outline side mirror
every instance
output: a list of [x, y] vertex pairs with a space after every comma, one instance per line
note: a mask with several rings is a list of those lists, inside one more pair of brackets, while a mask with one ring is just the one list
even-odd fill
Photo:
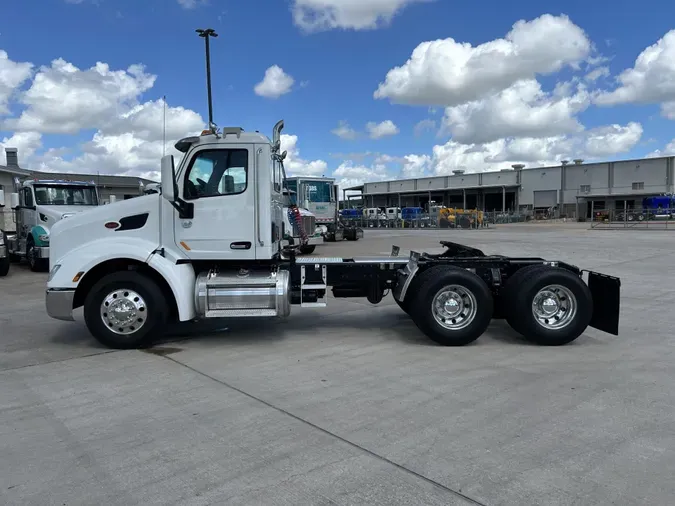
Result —
[[0, 189], [0, 208], [5, 207], [5, 199], [4, 190]]
[[11, 193], [10, 196], [10, 207], [13, 209], [17, 209], [19, 206], [19, 194], [17, 193]]
[[287, 150], [285, 150], [281, 153], [281, 158], [280, 156], [282, 163], [286, 158], [287, 154]]
[[175, 202], [176, 190], [175, 171], [173, 155], [167, 155], [161, 158], [161, 178], [162, 196], [170, 202]]

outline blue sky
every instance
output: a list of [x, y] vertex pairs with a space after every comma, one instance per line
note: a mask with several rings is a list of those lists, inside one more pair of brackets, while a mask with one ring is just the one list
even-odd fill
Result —
[[[325, 172], [350, 181], [448, 172], [453, 168], [484, 170], [521, 160], [530, 165], [557, 160], [584, 151], [588, 132], [611, 125], [632, 129], [621, 142], [603, 137], [608, 131], [597, 131], [594, 148], [579, 156], [608, 159], [670, 153], [667, 146], [675, 139], [674, 121], [660, 105], [675, 99], [675, 43], [666, 46], [660, 61], [650, 72], [659, 72], [666, 83], [657, 98], [644, 84], [625, 91], [632, 99], [614, 97], [601, 107], [586, 96], [617, 89], [616, 76], [635, 65], [637, 56], [673, 28], [675, 5], [652, 0], [634, 1], [583, 1], [548, 2], [545, 10], [540, 2], [456, 2], [441, 0], [326, 0], [338, 7], [338, 26], [307, 30], [294, 21], [295, 0], [198, 1], [186, 9], [179, 0], [38, 0], [4, 4], [0, 28], [0, 47], [12, 62], [32, 62], [31, 76], [12, 91], [6, 111], [0, 117], [0, 141], [26, 144], [22, 164], [57, 170], [96, 171], [95, 165], [108, 172], [143, 173], [155, 170], [152, 153], [141, 141], [154, 142], [150, 137], [136, 136], [133, 128], [116, 119], [114, 128], [103, 123], [135, 105], [166, 96], [170, 107], [180, 106], [207, 117], [202, 39], [194, 33], [195, 28], [213, 27], [220, 36], [211, 43], [215, 121], [220, 126], [235, 125], [268, 133], [279, 118], [286, 120], [286, 133], [298, 136], [290, 145], [297, 172]], [[481, 103], [516, 82], [507, 78], [500, 89], [498, 82], [482, 95], [473, 96], [470, 109], [461, 109], [467, 101], [436, 99], [431, 103], [399, 104], [372, 96], [392, 68], [404, 65], [418, 45], [426, 41], [451, 38], [474, 47], [505, 37], [519, 20], [530, 22], [545, 14], [569, 16], [569, 22], [581, 29], [594, 47], [579, 58], [583, 63], [567, 61], [555, 72], [522, 69], [517, 78], [537, 81], [544, 93], [552, 93], [557, 83], [573, 80], [569, 97], [581, 82], [586, 103], [566, 119], [555, 116], [561, 127], [546, 136], [535, 126], [523, 132], [504, 119], [498, 133], [484, 135], [475, 129], [492, 111]], [[28, 124], [14, 121], [32, 102], [22, 99], [40, 69], [59, 57], [83, 71], [102, 61], [113, 71], [123, 71], [133, 64], [144, 64], [146, 73], [156, 77], [150, 88], [114, 103], [111, 112], [83, 122], [81, 128], [54, 128], [42, 120]], [[253, 89], [273, 64], [295, 79], [291, 90], [275, 99], [257, 95]], [[369, 3], [392, 6], [397, 15], [368, 30], [348, 25], [376, 10], [353, 14], [350, 7], [367, 8]], [[398, 134], [374, 140], [364, 133], [367, 122], [392, 121], [398, 129]], [[123, 133], [135, 156], [121, 154], [119, 136], [115, 150], [99, 138]], [[332, 132], [342, 120], [361, 133], [353, 140], [340, 138]], [[547, 144], [547, 149], [524, 153], [522, 139]], [[444, 107], [454, 107], [454, 120], [442, 130]], [[421, 121], [435, 121], [435, 126], [416, 136], [414, 126]], [[471, 147], [483, 149], [483, 158], [467, 157]], [[548, 49], [545, 36], [540, 44], [545, 67]], [[584, 78], [595, 69], [603, 76], [593, 82]], [[54, 108], [68, 103], [51, 96]], [[408, 99], [422, 78], [408, 86]], [[560, 142], [575, 142], [574, 148], [560, 148]], [[114, 93], [109, 82], [101, 93]], [[43, 100], [34, 115], [48, 107]], [[437, 64], [435, 72], [444, 73], [443, 63]], [[297, 0], [310, 7], [315, 0]], [[502, 152], [495, 143], [503, 136]], [[503, 100], [492, 103], [504, 110]], [[311, 162], [321, 160], [326, 164], [310, 166]], [[584, 130], [571, 128], [574, 121]], [[637, 140], [636, 123], [642, 130]], [[447, 143], [460, 138], [459, 145]], [[525, 116], [535, 118], [536, 110]], [[454, 61], [455, 72], [462, 70]]]

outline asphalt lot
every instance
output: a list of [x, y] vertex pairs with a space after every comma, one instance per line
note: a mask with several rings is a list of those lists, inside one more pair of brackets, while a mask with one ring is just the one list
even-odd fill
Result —
[[568, 347], [540, 348], [527, 344], [500, 321], [473, 345], [459, 349], [438, 347], [425, 338], [388, 296], [380, 305], [331, 299], [326, 309], [295, 308], [290, 319], [231, 325], [193, 324], [177, 326], [169, 339], [150, 352], [104, 350], [92, 340], [83, 324], [53, 321], [45, 315], [43, 293], [46, 276], [15, 265], [0, 287], [0, 505], [149, 505], [154, 504], [339, 505], [667, 505], [675, 495], [675, 375], [671, 309], [675, 286], [675, 234], [668, 231], [592, 231], [579, 224], [555, 225], [520, 224], [479, 231], [367, 231], [363, 241], [321, 245], [316, 253], [333, 256], [389, 253], [392, 242], [405, 250], [435, 250], [443, 237], [502, 254], [546, 256], [622, 277], [623, 288], [621, 332], [619, 338], [591, 330]]

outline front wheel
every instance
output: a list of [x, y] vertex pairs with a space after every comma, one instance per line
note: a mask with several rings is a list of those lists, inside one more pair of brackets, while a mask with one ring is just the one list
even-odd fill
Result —
[[167, 301], [158, 285], [150, 278], [139, 272], [126, 271], [108, 274], [95, 284], [85, 299], [84, 314], [86, 325], [94, 337], [105, 346], [116, 349], [128, 349], [143, 348], [150, 344], [151, 340], [163, 331], [168, 319], [169, 309]]
[[26, 252], [26, 257], [30, 267], [31, 271], [36, 272], [43, 272], [48, 270], [48, 260], [41, 258], [37, 257], [37, 255], [34, 243], [30, 242], [29, 241]]
[[310, 254], [314, 252], [316, 248], [316, 245], [301, 245], [299, 249], [301, 254]]
[[434, 341], [444, 346], [464, 346], [476, 340], [488, 329], [493, 313], [493, 300], [491, 291], [485, 282], [474, 273], [461, 268], [446, 266], [435, 266], [421, 273], [416, 284], [417, 291], [411, 301], [410, 314], [419, 329]]

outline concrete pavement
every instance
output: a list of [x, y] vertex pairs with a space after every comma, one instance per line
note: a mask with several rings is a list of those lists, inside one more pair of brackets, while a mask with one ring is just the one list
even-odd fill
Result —
[[476, 231], [367, 231], [364, 241], [319, 246], [317, 253], [331, 256], [377, 254], [397, 244], [403, 249], [437, 249], [439, 239], [457, 240], [498, 254], [549, 256], [623, 278], [621, 336], [615, 337], [591, 330], [568, 347], [550, 348], [531, 347], [500, 321], [473, 345], [459, 349], [440, 348], [423, 336], [389, 296], [377, 307], [363, 301], [330, 299], [326, 310], [297, 308], [288, 320], [256, 323], [181, 325], [155, 350], [115, 352], [96, 346], [81, 322], [71, 324], [50, 320], [44, 312], [43, 291], [46, 277], [16, 265], [0, 285], [0, 504], [192, 504], [517, 505], [670, 504], [675, 493], [672, 477], [675, 470], [675, 395], [670, 305], [675, 287], [672, 269], [675, 236], [667, 231], [590, 231], [576, 224], [545, 226], [523, 224]]

